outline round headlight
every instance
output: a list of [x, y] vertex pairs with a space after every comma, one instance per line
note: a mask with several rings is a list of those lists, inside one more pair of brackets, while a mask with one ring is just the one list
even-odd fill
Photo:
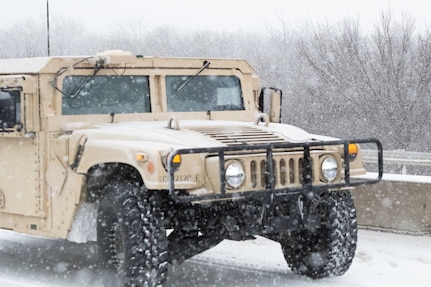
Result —
[[235, 161], [232, 161], [232, 162], [228, 164], [225, 170], [225, 174], [226, 180], [229, 186], [233, 188], [237, 188], [243, 184], [245, 176], [244, 170], [242, 166], [239, 162]]
[[336, 160], [332, 157], [326, 157], [322, 162], [321, 167], [321, 171], [324, 178], [327, 182], [331, 182], [337, 177], [338, 171], [338, 166]]

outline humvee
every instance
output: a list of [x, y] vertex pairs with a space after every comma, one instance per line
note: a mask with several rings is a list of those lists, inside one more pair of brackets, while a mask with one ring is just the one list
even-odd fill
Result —
[[[354, 256], [357, 238], [356, 214], [351, 192], [354, 186], [377, 183], [382, 177], [382, 145], [377, 139], [342, 140], [310, 134], [301, 129], [281, 122], [282, 91], [274, 88], [261, 88], [257, 73], [245, 60], [147, 57], [119, 50], [112, 50], [88, 57], [49, 57], [0, 60], [0, 228], [28, 234], [81, 242], [97, 241], [100, 258], [100, 270], [116, 276], [106, 281], [118, 286], [161, 286], [167, 278], [168, 264], [177, 264], [216, 245], [224, 240], [246, 240], [262, 236], [280, 243], [287, 265], [295, 272], [314, 278], [342, 275], [349, 267]], [[377, 177], [362, 177], [366, 172], [361, 159], [361, 148], [364, 144], [374, 146], [379, 160]]]

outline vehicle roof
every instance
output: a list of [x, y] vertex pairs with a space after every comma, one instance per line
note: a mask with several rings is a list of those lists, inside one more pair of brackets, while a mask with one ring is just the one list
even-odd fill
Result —
[[88, 59], [76, 66], [92, 68], [98, 60], [103, 59], [107, 65], [112, 66], [140, 68], [159, 68], [163, 69], [174, 68], [180, 68], [184, 69], [188, 68], [197, 69], [201, 68], [204, 61], [210, 61], [210, 68], [219, 68], [236, 69], [240, 70], [244, 73], [255, 73], [254, 69], [247, 61], [239, 59], [195, 58], [150, 57], [135, 56], [128, 52], [116, 51], [108, 51], [92, 56], [68, 56], [40, 57], [12, 59], [0, 59], [0, 74], [6, 75], [11, 74], [27, 74], [50, 73], [55, 73], [61, 68], [71, 66], [84, 59]]
[[4, 59], [0, 60], [0, 74], [19, 74], [28, 73], [32, 74], [40, 72], [42, 68], [46, 66], [51, 59], [47, 57], [36, 57], [34, 58], [8, 59]]

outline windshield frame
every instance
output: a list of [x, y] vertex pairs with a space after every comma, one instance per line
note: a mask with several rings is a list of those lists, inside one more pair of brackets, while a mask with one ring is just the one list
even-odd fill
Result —
[[[166, 67], [162, 66], [157, 69], [151, 66], [147, 67], [126, 68], [128, 67], [118, 68], [106, 67], [100, 70], [96, 75], [125, 75], [144, 76], [149, 77], [150, 100], [151, 112], [135, 114], [115, 114], [115, 120], [120, 119], [126, 119], [127, 117], [136, 118], [133, 116], [155, 119], [163, 119], [173, 113], [178, 114], [188, 114], [187, 118], [204, 118], [208, 111], [196, 112], [169, 112], [167, 108], [166, 85], [166, 76], [180, 76], [190, 77], [196, 74], [197, 70], [192, 68]], [[251, 94], [255, 95], [253, 78], [253, 74], [244, 74], [241, 70], [234, 68], [216, 68], [212, 67], [204, 70], [200, 75], [204, 76], [236, 76], [239, 80], [244, 110], [216, 110], [210, 112], [213, 116], [216, 112], [218, 115], [235, 113], [236, 114], [246, 112], [241, 118], [250, 118], [249, 111], [254, 111], [256, 108], [254, 102], [247, 100]], [[74, 68], [72, 72], [65, 73], [58, 77], [58, 87], [56, 95], [56, 110], [58, 115], [69, 117], [81, 116], [81, 118], [85, 117], [86, 121], [94, 121], [89, 119], [94, 115], [101, 115], [91, 113], [79, 115], [62, 113], [63, 97], [61, 92], [63, 89], [63, 79], [67, 76], [73, 75], [76, 76], [86, 76], [91, 77], [94, 71], [94, 67], [88, 68], [80, 68]], [[109, 116], [109, 113], [103, 113]]]

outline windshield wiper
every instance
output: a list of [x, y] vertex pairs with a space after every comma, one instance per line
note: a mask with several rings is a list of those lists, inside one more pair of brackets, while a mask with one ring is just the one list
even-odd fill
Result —
[[[92, 75], [83, 81], [81, 85], [77, 88], [75, 92], [72, 93], [72, 95], [70, 95], [70, 98], [76, 98], [79, 94], [84, 88], [87, 84], [93, 81], [97, 73], [103, 68], [103, 64], [97, 62], [94, 68], [94, 71]], [[90, 89], [92, 85], [89, 86], [88, 90]]]
[[56, 90], [58, 91], [63, 95], [65, 95], [62, 90], [59, 89], [57, 85], [57, 81], [59, 76], [60, 76], [72, 68], [74, 68], [79, 64], [87, 60], [92, 58], [93, 57], [88, 57], [83, 59], [68, 67], [63, 67], [58, 70], [55, 74], [49, 81], [50, 85]]
[[[55, 74], [49, 81], [50, 85], [56, 90], [60, 92], [60, 93], [65, 96], [69, 96], [71, 95], [66, 95], [63, 91], [58, 88], [57, 83], [58, 77], [60, 76], [72, 68], [74, 68], [79, 64], [89, 59], [94, 58], [92, 57], [88, 57], [83, 59], [68, 67], [63, 67], [58, 70]], [[103, 68], [105, 64], [103, 60], [100, 60], [96, 62], [92, 76], [81, 84], [71, 96], [73, 98], [82, 90], [87, 83], [94, 79], [95, 75]]]
[[199, 71], [194, 75], [188, 78], [176, 91], [177, 92], [178, 92], [184, 88], [187, 84], [197, 76], [203, 71], [209, 67], [210, 63], [209, 61], [205, 61], [204, 60], [203, 65]]

